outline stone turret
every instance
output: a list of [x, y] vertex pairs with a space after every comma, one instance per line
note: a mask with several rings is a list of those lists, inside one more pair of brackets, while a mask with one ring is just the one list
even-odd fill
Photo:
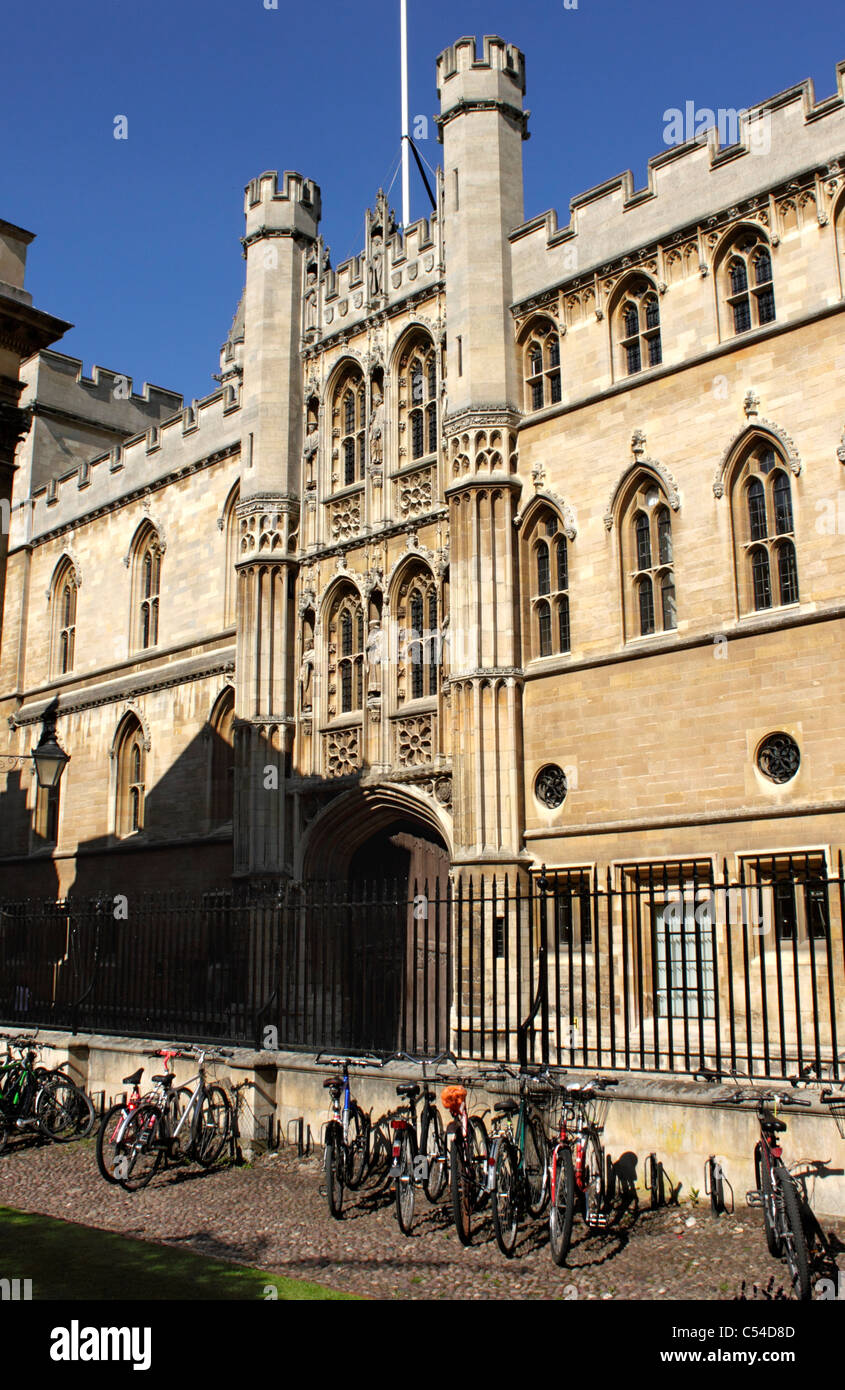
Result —
[[250, 879], [272, 879], [289, 871], [291, 848], [285, 822], [284, 781], [289, 767], [294, 718], [293, 656], [295, 645], [293, 600], [300, 511], [302, 430], [302, 375], [299, 351], [305, 258], [317, 240], [321, 206], [319, 188], [298, 173], [285, 172], [280, 189], [278, 173], [268, 172], [247, 184], [245, 200], [246, 231], [243, 242], [247, 264], [243, 314], [243, 422], [240, 497], [238, 508], [238, 625], [236, 711], [235, 874]]
[[511, 313], [512, 289], [510, 232], [524, 220], [522, 146], [526, 133], [524, 58], [520, 51], [496, 37], [484, 37], [483, 58], [477, 59], [475, 38], [461, 38], [438, 59], [439, 131], [444, 146], [448, 328], [448, 414], [445, 420], [450, 516], [452, 616], [452, 748], [460, 749], [463, 766], [454, 801], [455, 861], [519, 864], [523, 831], [522, 756], [522, 680], [520, 666], [515, 520], [521, 487], [517, 472], [517, 435], [521, 396]]

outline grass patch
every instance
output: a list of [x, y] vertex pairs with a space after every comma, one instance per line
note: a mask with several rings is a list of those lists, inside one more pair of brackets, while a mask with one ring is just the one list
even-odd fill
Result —
[[32, 1280], [33, 1300], [258, 1300], [275, 1297], [280, 1300], [343, 1300], [355, 1297], [308, 1282], [277, 1276], [267, 1271], [52, 1218], [0, 1207], [0, 1269], [6, 1277]]

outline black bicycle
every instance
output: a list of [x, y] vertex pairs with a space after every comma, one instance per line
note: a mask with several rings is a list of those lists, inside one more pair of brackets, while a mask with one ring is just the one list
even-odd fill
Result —
[[551, 1099], [553, 1088], [548, 1072], [513, 1071], [504, 1066], [482, 1074], [487, 1091], [504, 1094], [509, 1098], [494, 1103], [495, 1127], [491, 1141], [489, 1158], [493, 1228], [499, 1249], [507, 1257], [512, 1256], [515, 1249], [519, 1224], [526, 1214], [535, 1218], [541, 1217], [548, 1200], [548, 1148], [545, 1123], [540, 1104]]
[[[391, 1177], [393, 1175], [397, 1221], [403, 1234], [410, 1234], [414, 1218], [416, 1185], [421, 1185], [428, 1201], [434, 1203], [440, 1200], [447, 1183], [447, 1154], [444, 1128], [435, 1100], [435, 1092], [429, 1087], [426, 1066], [437, 1066], [448, 1060], [457, 1066], [457, 1060], [452, 1052], [444, 1051], [434, 1057], [419, 1057], [406, 1053], [395, 1053], [394, 1061], [406, 1060], [422, 1067], [422, 1083], [400, 1083], [396, 1089], [397, 1093], [407, 1104], [407, 1113], [394, 1116], [390, 1121], [393, 1134]], [[450, 1079], [446, 1076], [438, 1075], [432, 1079], [445, 1083]], [[422, 1106], [418, 1117], [417, 1106], [421, 1096]]]
[[369, 1167], [371, 1126], [369, 1116], [351, 1095], [349, 1068], [354, 1067], [382, 1068], [386, 1060], [369, 1054], [353, 1058], [342, 1059], [322, 1052], [316, 1056], [315, 1064], [320, 1065], [324, 1061], [340, 1070], [324, 1080], [323, 1086], [329, 1090], [331, 1099], [330, 1117], [325, 1130], [324, 1153], [324, 1172], [329, 1213], [337, 1220], [342, 1216], [344, 1186], [354, 1191], [362, 1183]]

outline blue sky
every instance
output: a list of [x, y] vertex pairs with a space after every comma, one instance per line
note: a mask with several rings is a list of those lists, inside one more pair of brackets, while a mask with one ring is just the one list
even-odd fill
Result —
[[[4, 11], [3, 154], [0, 164], [0, 217], [35, 231], [26, 281], [38, 307], [76, 324], [57, 346], [91, 366], [94, 362], [194, 397], [206, 394], [243, 282], [241, 251], [243, 185], [266, 168], [296, 168], [322, 185], [325, 233], [336, 264], [362, 247], [364, 209], [393, 173], [399, 150], [399, 0], [311, 0], [307, 6], [260, 0], [150, 0], [135, 6], [113, 0], [43, 0]], [[437, 108], [434, 62], [439, 51], [462, 34], [497, 33], [526, 52], [531, 139], [525, 147], [526, 217], [556, 205], [563, 223], [571, 196], [629, 167], [641, 185], [648, 158], [662, 149], [663, 112], [671, 107], [741, 108], [812, 76], [819, 97], [835, 90], [834, 64], [845, 57], [845, 7], [840, 0], [777, 0], [741, 7], [732, 0], [710, 0], [706, 7], [667, 0], [578, 0], [575, 9], [558, 0], [411, 0], [411, 111], [431, 117]], [[441, 151], [432, 122], [422, 154], [435, 166]], [[428, 200], [415, 180], [413, 214], [424, 215]], [[127, 116], [128, 140], [114, 140], [114, 118]]]

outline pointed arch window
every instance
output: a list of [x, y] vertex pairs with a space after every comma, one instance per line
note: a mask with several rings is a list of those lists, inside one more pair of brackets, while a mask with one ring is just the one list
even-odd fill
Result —
[[621, 355], [621, 368], [629, 376], [662, 363], [662, 346], [659, 303], [657, 293], [651, 282], [644, 277], [638, 277], [627, 286], [616, 315], [616, 332]]
[[421, 699], [436, 695], [439, 689], [441, 664], [438, 595], [434, 577], [427, 568], [421, 568], [411, 573], [399, 590], [399, 645], [400, 657], [397, 686], [400, 702]]
[[143, 731], [137, 718], [131, 717], [126, 720], [120, 735], [116, 752], [117, 762], [117, 782], [116, 831], [119, 836], [124, 837], [143, 831], [145, 821], [146, 771], [146, 751]]
[[551, 508], [543, 508], [536, 514], [526, 533], [524, 542], [526, 559], [525, 570], [529, 599], [528, 630], [531, 634], [529, 657], [545, 657], [567, 654], [571, 651], [568, 542], [557, 515]]
[[531, 412], [562, 401], [562, 392], [560, 362], [560, 340], [557, 328], [550, 322], [543, 319], [533, 326], [524, 349], [525, 399], [525, 408]]
[[400, 464], [420, 461], [436, 454], [438, 449], [437, 356], [433, 342], [427, 334], [418, 334], [411, 341], [399, 364], [400, 436]]
[[330, 676], [328, 713], [330, 718], [362, 710], [364, 691], [363, 678], [365, 641], [363, 607], [358, 591], [343, 590], [331, 610], [328, 635]]
[[75, 571], [70, 561], [64, 561], [57, 570], [51, 588], [52, 622], [52, 675], [61, 676], [73, 672], [75, 659], [76, 615], [78, 585]]
[[212, 825], [221, 825], [229, 822], [233, 819], [234, 767], [234, 692], [229, 688], [218, 700], [211, 718], [211, 775], [210, 820]]
[[673, 631], [677, 628], [677, 616], [674, 569], [674, 551], [671, 513], [661, 486], [649, 476], [643, 476], [635, 487], [622, 514], [620, 528], [626, 589], [625, 593], [626, 629], [632, 636], [649, 636], [657, 633]]
[[332, 472], [332, 490], [349, 486], [364, 479], [366, 468], [366, 394], [362, 372], [357, 368], [350, 368], [343, 375], [334, 392], [332, 400], [332, 424], [335, 446], [335, 457]]
[[160, 628], [160, 596], [163, 547], [158, 534], [153, 526], [145, 524], [138, 533], [133, 547], [132, 570], [132, 649], [137, 650], [148, 650], [158, 645]]
[[717, 279], [721, 285], [729, 317], [729, 326], [734, 335], [775, 321], [776, 316], [771, 254], [768, 244], [763, 233], [743, 228], [731, 242], [722, 257]]
[[773, 607], [796, 603], [800, 601], [791, 479], [784, 459], [768, 440], [758, 438], [749, 445], [734, 472], [731, 485], [731, 501], [739, 601], [742, 612], [763, 611]]
[[237, 613], [237, 574], [235, 568], [238, 556], [238, 528], [237, 507], [240, 497], [238, 483], [232, 489], [226, 502], [223, 514], [223, 524], [225, 539], [224, 616], [224, 626], [232, 626], [236, 623]]

